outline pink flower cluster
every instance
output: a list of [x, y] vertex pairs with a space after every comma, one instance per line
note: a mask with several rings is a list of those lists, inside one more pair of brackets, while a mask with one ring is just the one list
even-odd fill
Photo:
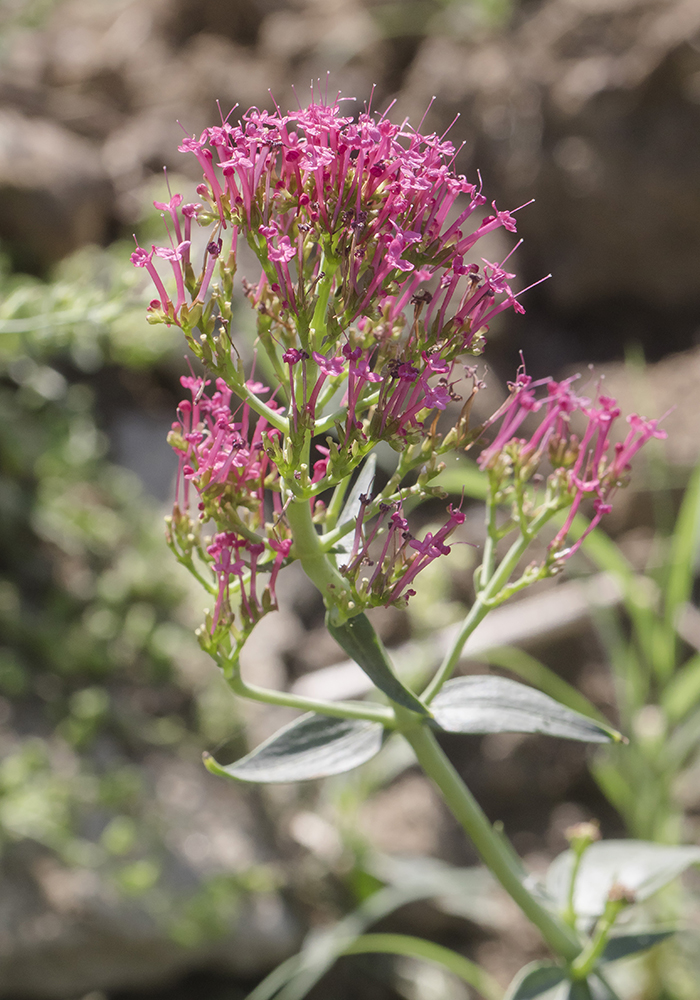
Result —
[[[422, 426], [429, 421], [434, 410], [444, 411], [451, 400], [460, 400], [454, 388], [460, 377], [450, 381], [457, 367], [455, 362], [447, 362], [438, 355], [423, 351], [416, 364], [392, 359], [381, 367], [381, 372], [373, 369], [370, 358], [358, 347], [351, 349], [347, 343], [337, 356], [324, 355], [314, 351], [310, 359], [307, 353], [294, 348], [288, 349], [282, 356], [290, 371], [290, 408], [295, 428], [302, 413], [315, 417], [317, 405], [329, 378], [346, 380], [347, 386], [343, 401], [347, 413], [342, 447], [346, 448], [355, 437], [366, 441], [368, 433], [375, 439], [402, 440], [411, 429]], [[361, 410], [367, 409], [363, 390], [376, 387], [376, 395], [372, 400], [373, 418], [364, 429]], [[294, 386], [294, 370], [297, 365], [301, 365], [303, 398], [297, 398]], [[306, 376], [310, 367], [314, 374], [313, 381]]]
[[260, 557], [265, 553], [265, 544], [253, 542], [232, 532], [216, 533], [206, 551], [213, 560], [212, 567], [218, 580], [218, 591], [216, 604], [212, 618], [212, 632], [223, 619], [230, 624], [232, 620], [229, 597], [231, 578], [237, 579], [240, 596], [240, 613], [245, 625], [253, 625], [268, 611], [276, 607], [276, 582], [279, 571], [284, 561], [289, 555], [292, 545], [292, 539], [270, 540], [269, 544], [276, 554], [267, 586], [261, 598], [258, 594], [258, 584], [257, 575]]
[[[180, 379], [193, 398], [183, 400], [178, 407], [178, 420], [172, 424], [169, 441], [179, 458], [176, 507], [179, 513], [189, 516], [193, 486], [197, 496], [197, 520], [202, 523], [212, 517], [216, 523], [235, 516], [238, 508], [244, 508], [248, 515], [244, 533], [229, 531], [218, 532], [207, 549], [218, 581], [218, 595], [213, 620], [214, 628], [228, 604], [231, 577], [237, 578], [241, 596], [241, 614], [248, 623], [253, 623], [276, 602], [275, 587], [278, 572], [291, 550], [292, 542], [281, 529], [265, 539], [256, 537], [254, 530], [265, 528], [265, 495], [272, 496], [272, 507], [279, 522], [282, 514], [278, 482], [279, 476], [265, 449], [265, 438], [280, 435], [263, 417], [251, 413], [248, 403], [241, 404], [238, 421], [231, 411], [232, 391], [221, 378], [216, 380], [216, 391], [209, 397], [203, 392], [209, 381], [192, 376]], [[272, 563], [267, 595], [262, 604], [257, 594], [257, 573], [260, 566]], [[258, 383], [248, 383], [258, 394], [268, 391]], [[268, 406], [277, 409], [273, 401]]]
[[[572, 386], [577, 376], [558, 382], [548, 378], [535, 382], [522, 371], [512, 386], [510, 398], [491, 419], [489, 425], [501, 420], [500, 428], [491, 444], [481, 452], [478, 463], [481, 468], [506, 473], [516, 464], [528, 474], [534, 472], [543, 458], [547, 457], [553, 469], [552, 477], [562, 481], [572, 500], [565, 523], [550, 544], [550, 549], [557, 558], [569, 557], [578, 549], [586, 536], [612, 508], [611, 502], [617, 488], [625, 483], [634, 457], [641, 447], [652, 438], [664, 439], [667, 433], [659, 428], [659, 419], [646, 419], [634, 413], [627, 418], [630, 428], [624, 440], [613, 444], [611, 437], [613, 426], [621, 411], [614, 398], [599, 393], [594, 400], [574, 393]], [[584, 498], [592, 499], [594, 515], [585, 533], [570, 547], [561, 549]], [[534, 413], [540, 414], [538, 425], [528, 439], [515, 434], [527, 417]], [[578, 412], [585, 418], [585, 429], [580, 437], [570, 431], [571, 417]], [[546, 385], [547, 395], [538, 399], [536, 389]]]
[[[434, 534], [428, 531], [421, 541], [411, 534], [400, 503], [380, 506], [380, 514], [369, 531], [364, 523], [369, 501], [369, 497], [362, 497], [351, 550], [346, 565], [339, 568], [351, 580], [364, 600], [387, 606], [398, 602], [404, 603], [417, 592], [410, 587], [417, 575], [439, 556], [448, 554], [452, 550], [445, 542], [458, 526], [465, 522], [465, 514], [448, 505], [448, 521]], [[379, 548], [382, 531], [386, 534]]]
[[[244, 235], [260, 258], [264, 270], [254, 296], [259, 300], [271, 293], [280, 299], [283, 309], [301, 317], [313, 310], [313, 289], [330, 267], [337, 268], [335, 308], [346, 324], [363, 316], [393, 324], [417, 294], [429, 305], [425, 315], [426, 347], [448, 339], [462, 352], [477, 344], [475, 337], [504, 308], [522, 309], [508, 283], [512, 276], [500, 266], [486, 262], [484, 268], [463, 261], [481, 237], [501, 227], [515, 232], [514, 215], [495, 208], [471, 226], [470, 220], [487, 202], [480, 189], [452, 171], [455, 146], [435, 134], [423, 135], [408, 126], [363, 113], [356, 120], [341, 114], [339, 104], [312, 103], [308, 108], [287, 115], [250, 109], [236, 126], [225, 122], [183, 142], [179, 150], [196, 155], [205, 177], [197, 192], [208, 205], [208, 216], [219, 236], [208, 243], [201, 276], [192, 290], [194, 302], [206, 300], [216, 259], [222, 251], [221, 234], [228, 229], [231, 260], [235, 260], [239, 237]], [[170, 215], [175, 246], [136, 250], [131, 260], [150, 271], [160, 297], [151, 305], [170, 322], [185, 322], [183, 280], [189, 268], [191, 219], [202, 206], [181, 205], [181, 195], [157, 206]], [[168, 260], [176, 273], [177, 299], [173, 304], [155, 270], [154, 255]], [[455, 209], [458, 197], [468, 200]]]
[[[292, 553], [291, 523], [296, 523], [300, 559], [310, 559], [297, 518], [303, 503], [310, 523], [334, 532], [345, 483], [376, 444], [388, 441], [401, 457], [385, 504], [363, 502], [344, 574], [347, 592], [335, 582], [326, 599], [357, 608], [407, 601], [418, 573], [450, 549], [447, 540], [465, 517], [450, 506], [444, 526], [420, 540], [412, 536], [397, 500], [407, 476], [415, 475], [423, 497], [445, 451], [470, 446], [480, 433], [469, 428], [470, 395], [453, 428], [444, 434], [439, 415], [460, 398], [459, 383], [467, 376], [478, 387], [473, 369], [463, 367], [464, 355], [480, 353], [490, 321], [505, 309], [524, 311], [511, 287], [507, 261], [470, 260], [480, 239], [498, 229], [515, 232], [514, 214], [487, 207], [481, 189], [453, 171], [456, 152], [450, 141], [366, 112], [354, 118], [343, 114], [339, 104], [313, 100], [307, 108], [286, 114], [250, 108], [236, 125], [226, 121], [182, 142], [181, 151], [195, 156], [203, 172], [198, 204], [185, 204], [178, 193], [155, 205], [166, 217], [171, 245], [134, 250], [131, 261], [151, 274], [158, 297], [151, 303], [150, 320], [181, 326], [194, 353], [216, 380], [211, 397], [202, 378], [182, 379], [192, 398], [182, 401], [169, 438], [180, 460], [174, 521], [185, 561], [195, 545], [217, 580], [213, 625], [232, 621], [230, 590], [240, 591], [240, 615], [249, 627], [274, 604], [277, 573]], [[663, 436], [656, 423], [633, 416], [627, 441], [611, 447], [611, 427], [620, 410], [602, 394], [593, 401], [574, 394], [571, 380], [546, 382], [546, 394], [522, 371], [507, 402], [485, 425], [500, 427], [479, 463], [505, 480], [517, 466], [521, 480], [531, 475], [544, 457], [552, 463], [551, 488], [570, 515], [551, 546], [552, 560], [577, 549], [560, 551], [583, 498], [594, 500], [594, 526], [606, 512], [635, 452], [652, 436]], [[234, 282], [241, 240], [252, 250], [261, 269], [253, 281], [242, 279], [242, 291], [256, 314], [259, 349], [274, 380], [272, 392], [246, 374], [232, 329]], [[197, 243], [192, 220], [206, 230], [199, 270], [193, 265]], [[517, 437], [524, 419], [533, 412], [540, 417], [530, 438]], [[190, 542], [210, 520], [217, 530], [211, 543]], [[587, 421], [580, 439], [569, 428], [577, 410]], [[258, 594], [260, 570], [270, 571], [269, 585]], [[320, 496], [334, 487], [337, 491], [327, 509]], [[322, 558], [334, 559], [330, 540]]]
[[[270, 428], [265, 418], [251, 413], [248, 402], [239, 404], [240, 420], [235, 420], [231, 410], [232, 391], [222, 378], [215, 381], [217, 389], [211, 397], [204, 394], [205, 386], [211, 384], [200, 377], [181, 377], [182, 386], [190, 390], [192, 398], [181, 401], [178, 408], [178, 420], [173, 423], [169, 441], [180, 458], [176, 501], [182, 511], [188, 511], [190, 503], [190, 483], [195, 486], [200, 498], [199, 505], [201, 519], [208, 516], [207, 501], [211, 499], [234, 506], [240, 505], [254, 513], [257, 524], [262, 525], [264, 518], [263, 504], [265, 488], [278, 479], [277, 469], [270, 461], [264, 445], [264, 438], [280, 434], [277, 430]], [[250, 382], [250, 386], [260, 394], [268, 391], [262, 384]], [[271, 400], [268, 407], [276, 411], [277, 405]]]

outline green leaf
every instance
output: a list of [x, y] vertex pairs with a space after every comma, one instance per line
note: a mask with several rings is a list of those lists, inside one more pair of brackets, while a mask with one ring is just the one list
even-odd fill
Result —
[[673, 629], [677, 621], [677, 617], [682, 608], [690, 598], [693, 583], [695, 566], [700, 542], [700, 464], [693, 473], [686, 489], [683, 501], [675, 524], [668, 564], [668, 575], [664, 591], [667, 621]]
[[536, 689], [499, 676], [481, 675], [457, 678], [446, 683], [431, 705], [436, 724], [444, 731], [479, 734], [512, 732], [539, 733], [587, 742], [605, 742], [620, 737], [614, 731], [562, 705]]
[[505, 995], [503, 1000], [534, 1000], [564, 981], [564, 972], [559, 966], [546, 962], [533, 962], [522, 969], [511, 983]]
[[672, 723], [678, 722], [700, 704], [700, 654], [696, 654], [676, 672], [662, 692], [661, 703]]
[[663, 749], [664, 757], [668, 762], [670, 766], [678, 770], [690, 759], [696, 755], [700, 746], [700, 710], [696, 710], [672, 731]]
[[379, 638], [365, 614], [361, 613], [340, 625], [333, 624], [327, 615], [326, 626], [331, 635], [341, 647], [367, 674], [376, 686], [394, 702], [423, 716], [431, 714], [412, 692], [408, 690], [394, 674], [387, 654]]
[[531, 655], [516, 647], [509, 646], [491, 648], [476, 658], [491, 665], [512, 671], [529, 683], [562, 704], [576, 712], [605, 723], [604, 717], [586, 697], [552, 670]]
[[459, 954], [434, 942], [412, 936], [400, 934], [369, 934], [360, 936], [344, 950], [344, 955], [361, 954], [391, 954], [423, 959], [440, 965], [471, 986], [487, 1000], [501, 1000], [501, 991], [496, 982], [476, 964]]
[[599, 998], [598, 994], [593, 992], [588, 980], [578, 980], [570, 984], [568, 994], [566, 994], [566, 1000], [602, 1000], [602, 996]]
[[[338, 518], [336, 527], [340, 528], [352, 521], [356, 521], [360, 511], [361, 505], [360, 497], [371, 493], [376, 471], [376, 453], [372, 452], [363, 466]], [[340, 539], [336, 545], [337, 550], [349, 555], [353, 542], [353, 535], [351, 531]]]
[[595, 973], [587, 979], [589, 980], [582, 981], [582, 986], [587, 987], [587, 992], [574, 993], [573, 988], [569, 995], [569, 1000], [621, 1000], [618, 996], [610, 987], [600, 974]]
[[489, 492], [489, 482], [488, 475], [477, 467], [475, 461], [461, 457], [458, 465], [452, 463], [435, 478], [434, 483], [449, 492], [458, 495], [463, 493], [474, 500], [485, 500]]
[[[407, 879], [400, 885], [384, 887], [365, 900], [357, 909], [331, 928], [309, 935], [300, 952], [280, 965], [263, 980], [248, 997], [249, 1000], [302, 1000], [351, 944], [367, 929], [400, 907], [417, 900], [432, 897], [437, 891], [431, 879]], [[452, 888], [461, 894], [475, 893], [483, 882], [483, 869], [458, 869]]]
[[593, 777], [612, 806], [623, 816], [629, 816], [635, 810], [635, 792], [627, 779], [626, 773], [622, 773], [617, 758], [618, 754], [612, 754], [608, 757], [604, 755], [596, 756], [592, 761], [590, 767]]
[[[576, 879], [574, 898], [574, 910], [578, 916], [593, 919], [603, 914], [610, 889], [616, 882], [634, 893], [636, 901], [641, 902], [670, 882], [693, 864], [700, 864], [700, 846], [670, 846], [637, 840], [610, 840], [596, 843], [590, 846], [582, 857]], [[545, 888], [562, 909], [566, 908], [574, 859], [573, 851], [566, 851], [554, 860], [547, 873]]]
[[633, 933], [621, 934], [609, 938], [602, 956], [601, 962], [611, 962], [648, 950], [658, 943], [677, 933], [675, 928], [665, 928]]
[[233, 764], [225, 766], [220, 765], [209, 755], [205, 755], [205, 765], [212, 773], [233, 778], [240, 781], [262, 783], [282, 783], [322, 778], [351, 770], [370, 760], [381, 750], [384, 732], [381, 724], [364, 720], [334, 718], [310, 712], [281, 729], [252, 752]]

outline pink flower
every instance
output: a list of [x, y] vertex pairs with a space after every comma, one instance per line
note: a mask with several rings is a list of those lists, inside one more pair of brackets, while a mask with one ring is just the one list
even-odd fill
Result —
[[283, 236], [278, 241], [278, 247], [268, 246], [268, 255], [270, 260], [274, 262], [287, 263], [295, 257], [297, 251], [292, 246], [288, 236]]
[[[428, 532], [422, 540], [414, 538], [411, 534], [400, 504], [390, 507], [380, 505], [380, 514], [371, 532], [365, 533], [364, 521], [369, 498], [362, 498], [361, 508], [356, 527], [353, 545], [348, 564], [340, 570], [358, 586], [364, 567], [374, 567], [372, 574], [366, 581], [364, 590], [371, 599], [373, 604], [389, 605], [398, 601], [405, 601], [416, 593], [409, 588], [421, 571], [437, 558], [452, 551], [445, 541], [465, 519], [465, 514], [448, 505], [448, 521], [434, 534]], [[371, 547], [390, 510], [384, 543], [376, 558], [372, 556]]]

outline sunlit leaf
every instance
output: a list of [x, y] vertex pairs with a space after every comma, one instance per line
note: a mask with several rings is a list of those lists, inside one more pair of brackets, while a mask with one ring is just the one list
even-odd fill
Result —
[[457, 678], [446, 683], [430, 705], [437, 725], [445, 731], [477, 734], [515, 732], [538, 733], [587, 742], [607, 742], [620, 736], [615, 731], [566, 707], [536, 689], [502, 677], [486, 675]]
[[352, 770], [374, 757], [381, 748], [384, 731], [379, 723], [363, 720], [336, 718], [310, 713], [285, 726], [253, 751], [232, 765], [221, 766], [209, 755], [205, 755], [205, 764], [212, 773], [233, 778], [240, 781], [262, 783], [282, 783], [322, 778]]
[[[603, 913], [610, 890], [615, 883], [634, 893], [636, 901], [641, 902], [670, 882], [693, 864], [700, 864], [700, 846], [671, 846], [635, 840], [610, 840], [596, 843], [589, 847], [581, 860], [576, 880], [574, 896], [574, 909], [578, 916], [594, 919]], [[567, 903], [574, 858], [572, 851], [566, 851], [555, 859], [547, 872], [546, 887], [549, 893], [563, 909]]]

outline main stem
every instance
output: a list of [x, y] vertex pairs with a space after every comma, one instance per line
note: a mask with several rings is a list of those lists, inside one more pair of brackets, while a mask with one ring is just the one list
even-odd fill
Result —
[[294, 542], [293, 553], [298, 557], [305, 572], [321, 593], [325, 603], [339, 623], [348, 615], [343, 616], [338, 605], [349, 590], [348, 584], [332, 563], [322, 547], [320, 537], [312, 520], [309, 501], [292, 499], [286, 510], [286, 516], [292, 532]]
[[[537, 900], [524, 886], [524, 874], [519, 859], [508, 843], [493, 827], [426, 725], [416, 723], [402, 727], [402, 734], [412, 747], [420, 765], [441, 792], [448, 807], [467, 833], [486, 865], [529, 919], [537, 926], [546, 942], [555, 954], [570, 962], [580, 954], [582, 946], [575, 932]], [[397, 718], [405, 717], [397, 709]]]

